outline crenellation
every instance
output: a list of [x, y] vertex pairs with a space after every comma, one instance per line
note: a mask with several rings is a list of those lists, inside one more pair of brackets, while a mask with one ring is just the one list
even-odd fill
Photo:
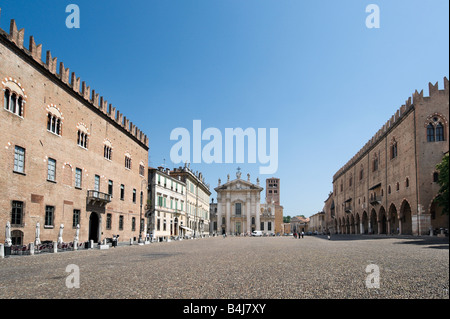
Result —
[[66, 69], [64, 66], [63, 62], [60, 62], [59, 75], [60, 78], [63, 83], [68, 84], [69, 84], [69, 77], [70, 71], [69, 73], [69, 68]]
[[413, 104], [419, 103], [419, 102], [423, 101], [423, 90], [420, 91], [420, 94], [416, 89], [413, 95]]
[[104, 100], [103, 96], [102, 97], [101, 95], [99, 104], [99, 108], [105, 115], [106, 113], [106, 112], [108, 104], [107, 100]]
[[430, 97], [438, 93], [439, 89], [438, 88], [438, 82], [434, 83], [436, 84], [434, 86], [430, 81], [428, 85], [429, 89], [429, 95]]
[[57, 77], [65, 84], [95, 107], [101, 110], [106, 115], [113, 120], [118, 123], [141, 142], [148, 143], [148, 138], [124, 116], [120, 112], [116, 114], [116, 109], [109, 104], [109, 110], [108, 107], [108, 103], [106, 100], [93, 90], [91, 95], [90, 87], [84, 82], [81, 83], [81, 93], [80, 90], [80, 78], [75, 76], [75, 72], [70, 73], [69, 68], [65, 68], [63, 62], [60, 62], [58, 71], [58, 61], [57, 57], [53, 57], [50, 50], [46, 50], [46, 59], [44, 64], [42, 57], [42, 44], [37, 45], [33, 36], [30, 36], [29, 41], [29, 49], [24, 48], [23, 44], [25, 31], [25, 28], [18, 30], [16, 22], [13, 18], [10, 22], [10, 29], [9, 34], [0, 28], [0, 35], [11, 42], [29, 56], [36, 62], [45, 67], [49, 72]]
[[14, 19], [12, 19], [10, 23], [10, 32], [9, 37], [10, 41], [14, 42], [20, 49], [23, 49], [24, 33], [25, 29], [22, 29], [18, 31], [16, 23]]
[[129, 130], [129, 119], [125, 117], [124, 118], [124, 127], [128, 132]]
[[96, 90], [92, 90], [91, 99], [91, 103], [98, 108], [99, 104], [99, 94], [94, 91]]
[[116, 113], [116, 119], [115, 119], [118, 124], [122, 125], [123, 118], [123, 114], [117, 110]]
[[79, 94], [80, 92], [80, 80], [79, 76], [78, 79], [73, 71], [72, 73], [71, 76], [71, 87], [75, 92]]
[[29, 47], [29, 51], [34, 60], [40, 63], [42, 63], [42, 44], [36, 45], [35, 41], [33, 36], [30, 36]]
[[54, 58], [53, 59], [50, 51], [47, 51], [46, 56], [46, 66], [51, 73], [55, 75], [56, 75], [57, 61], [57, 57]]
[[110, 118], [114, 120], [116, 109], [116, 108], [111, 105], [113, 104], [110, 104], [109, 107], [109, 112], [108, 114]]
[[89, 88], [84, 80], [82, 83], [82, 90], [81, 95], [82, 93], [83, 98], [89, 101], [90, 99], [90, 86]]

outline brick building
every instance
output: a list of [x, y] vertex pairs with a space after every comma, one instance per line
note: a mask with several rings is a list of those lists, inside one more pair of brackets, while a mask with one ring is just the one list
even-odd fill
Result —
[[429, 97], [424, 97], [422, 92], [415, 92], [372, 138], [358, 153], [333, 176], [333, 191], [325, 202], [324, 210], [328, 229], [333, 233], [360, 234], [410, 234], [415, 235], [430, 234], [430, 229], [448, 228], [448, 216], [441, 216], [442, 209], [432, 202], [440, 189], [437, 180], [436, 165], [441, 162], [443, 156], [449, 149], [448, 139], [449, 93], [448, 79], [444, 77], [444, 89], [439, 90], [438, 85], [429, 83]]
[[283, 224], [283, 207], [280, 203], [281, 190], [280, 183], [280, 179], [275, 177], [270, 178], [266, 179], [266, 203], [274, 205], [275, 215], [275, 226], [274, 231], [276, 234], [283, 233], [282, 222]]
[[60, 224], [64, 225], [63, 241], [69, 242], [73, 241], [77, 225], [80, 225], [79, 241], [99, 241], [114, 234], [120, 235], [121, 241], [139, 237], [140, 223], [144, 215], [143, 209], [147, 196], [145, 178], [148, 160], [148, 138], [133, 124], [102, 97], [83, 82], [61, 62], [57, 71], [57, 60], [47, 51], [45, 63], [41, 59], [42, 45], [37, 45], [31, 36], [28, 49], [24, 47], [24, 30], [18, 30], [13, 19], [8, 33], [0, 29], [0, 77], [1, 81], [0, 112], [0, 229], [0, 241], [5, 242], [5, 224], [10, 221], [13, 244], [27, 244], [35, 240], [36, 223], [40, 224], [41, 241], [57, 241]]

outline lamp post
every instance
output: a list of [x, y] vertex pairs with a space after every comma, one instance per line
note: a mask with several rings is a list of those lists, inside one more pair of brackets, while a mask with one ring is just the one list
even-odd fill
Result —
[[[142, 211], [143, 199], [142, 184], [145, 183], [143, 182], [148, 183], [147, 180], [143, 179], [141, 182], [140, 202], [140, 222], [139, 220], [140, 225], [139, 238], [138, 243], [142, 243], [142, 236], [143, 228]], [[148, 186], [147, 187], [148, 189]]]

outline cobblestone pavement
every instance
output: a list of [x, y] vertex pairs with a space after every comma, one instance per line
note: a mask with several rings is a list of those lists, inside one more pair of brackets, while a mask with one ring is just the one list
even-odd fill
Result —
[[[449, 299], [449, 248], [448, 239], [424, 237], [388, 237], [337, 235], [330, 240], [320, 236], [315, 236], [298, 239], [291, 237], [264, 237], [260, 238], [240, 237], [219, 237], [129, 246], [121, 246], [107, 250], [90, 250], [0, 259], [0, 299], [16, 298], [38, 299], [42, 298], [71, 299], [75, 298], [154, 299], [300, 299], [305, 298], [326, 299], [406, 298]], [[80, 287], [68, 289], [65, 281], [72, 273], [65, 270], [71, 264], [78, 266], [80, 275]], [[367, 288], [366, 279], [375, 273], [366, 272], [366, 267], [371, 264], [376, 265], [379, 271], [379, 288]]]

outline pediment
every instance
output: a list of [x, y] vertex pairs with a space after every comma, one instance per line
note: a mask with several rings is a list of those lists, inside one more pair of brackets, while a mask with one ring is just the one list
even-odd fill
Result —
[[227, 190], [231, 191], [248, 190], [261, 191], [264, 189], [263, 188], [250, 182], [240, 179], [236, 179], [215, 188], [216, 191], [220, 191]]

